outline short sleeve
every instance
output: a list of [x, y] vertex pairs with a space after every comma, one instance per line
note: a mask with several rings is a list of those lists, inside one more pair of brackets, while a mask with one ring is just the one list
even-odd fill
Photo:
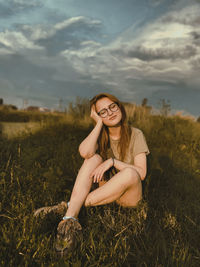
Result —
[[133, 156], [134, 158], [137, 154], [145, 152], [147, 156], [150, 152], [149, 149], [147, 145], [146, 140], [144, 136], [144, 135], [141, 130], [137, 129], [137, 131], [135, 131], [134, 141], [133, 148]]

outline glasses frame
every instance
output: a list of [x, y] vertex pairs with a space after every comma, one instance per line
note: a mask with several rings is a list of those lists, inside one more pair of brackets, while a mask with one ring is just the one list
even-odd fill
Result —
[[[97, 113], [101, 118], [105, 118], [108, 116], [108, 110], [110, 110], [112, 112], [117, 112], [119, 109], [119, 105], [115, 102], [111, 103], [108, 107], [109, 108], [105, 108], [101, 110]], [[117, 109], [114, 111], [110, 109], [110, 106], [114, 104], [118, 105], [117, 106]], [[103, 117], [100, 115], [100, 111], [101, 113], [104, 109], [107, 113], [105, 117], [103, 115]]]

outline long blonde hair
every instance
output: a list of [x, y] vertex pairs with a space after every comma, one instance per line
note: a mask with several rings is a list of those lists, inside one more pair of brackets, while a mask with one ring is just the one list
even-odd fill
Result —
[[[118, 149], [120, 157], [120, 160], [124, 160], [129, 145], [131, 134], [131, 130], [130, 126], [128, 126], [126, 122], [126, 118], [127, 118], [125, 109], [121, 101], [118, 99], [113, 95], [106, 93], [100, 93], [92, 98], [90, 101], [90, 110], [93, 104], [94, 104], [96, 110], [96, 102], [102, 98], [106, 97], [117, 104], [119, 107], [122, 113], [122, 118], [120, 123], [121, 125], [120, 137], [120, 141], [118, 145]], [[98, 139], [98, 142], [100, 154], [104, 161], [106, 158], [106, 154], [107, 150], [110, 146], [109, 133], [108, 128], [109, 127], [104, 124], [103, 125], [100, 135]]]

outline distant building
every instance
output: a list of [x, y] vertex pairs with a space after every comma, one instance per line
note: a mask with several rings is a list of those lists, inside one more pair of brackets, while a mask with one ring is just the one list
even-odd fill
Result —
[[25, 109], [28, 111], [32, 111], [47, 112], [51, 112], [51, 110], [45, 107], [31, 106], [30, 106]]
[[45, 107], [40, 107], [39, 110], [41, 112], [51, 112], [51, 110]]

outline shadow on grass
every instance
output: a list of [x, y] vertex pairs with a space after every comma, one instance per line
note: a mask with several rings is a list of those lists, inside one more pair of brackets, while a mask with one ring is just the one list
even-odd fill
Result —
[[164, 155], [160, 152], [156, 154], [152, 152], [148, 159], [148, 174], [143, 184], [144, 198], [137, 208], [131, 209], [123, 208], [113, 203], [109, 205], [81, 209], [79, 218], [83, 228], [84, 240], [74, 255], [67, 260], [56, 258], [53, 248], [57, 225], [61, 217], [49, 216], [44, 220], [35, 220], [32, 215], [34, 209], [48, 205], [52, 205], [64, 200], [68, 200], [78, 171], [83, 161], [78, 154], [78, 144], [86, 137], [90, 130], [83, 127], [63, 125], [57, 125], [43, 130], [27, 137], [1, 142], [1, 148], [0, 155], [1, 167], [0, 171], [1, 175], [0, 191], [1, 203], [0, 207], [1, 215], [1, 263], [10, 266], [68, 266], [72, 264], [80, 266], [195, 266], [199, 259], [198, 243], [199, 237], [199, 228], [198, 223], [200, 212], [199, 203], [200, 181], [188, 170], [177, 168], [168, 155]]
[[148, 204], [147, 218], [145, 224], [145, 232], [143, 238], [147, 243], [151, 240], [151, 245], [148, 251], [151, 255], [152, 262], [157, 256], [160, 260], [157, 262], [166, 266], [171, 266], [182, 263], [185, 266], [197, 266], [198, 261], [200, 258], [200, 253], [198, 249], [198, 241], [200, 238], [200, 234], [199, 219], [200, 209], [198, 204], [200, 199], [200, 180], [198, 179], [188, 171], [176, 167], [169, 157], [165, 155], [166, 156], [160, 156], [156, 159], [159, 164], [159, 168], [153, 168], [152, 164], [153, 159], [152, 155], [149, 160], [149, 168], [147, 180], [144, 183], [144, 198]]

